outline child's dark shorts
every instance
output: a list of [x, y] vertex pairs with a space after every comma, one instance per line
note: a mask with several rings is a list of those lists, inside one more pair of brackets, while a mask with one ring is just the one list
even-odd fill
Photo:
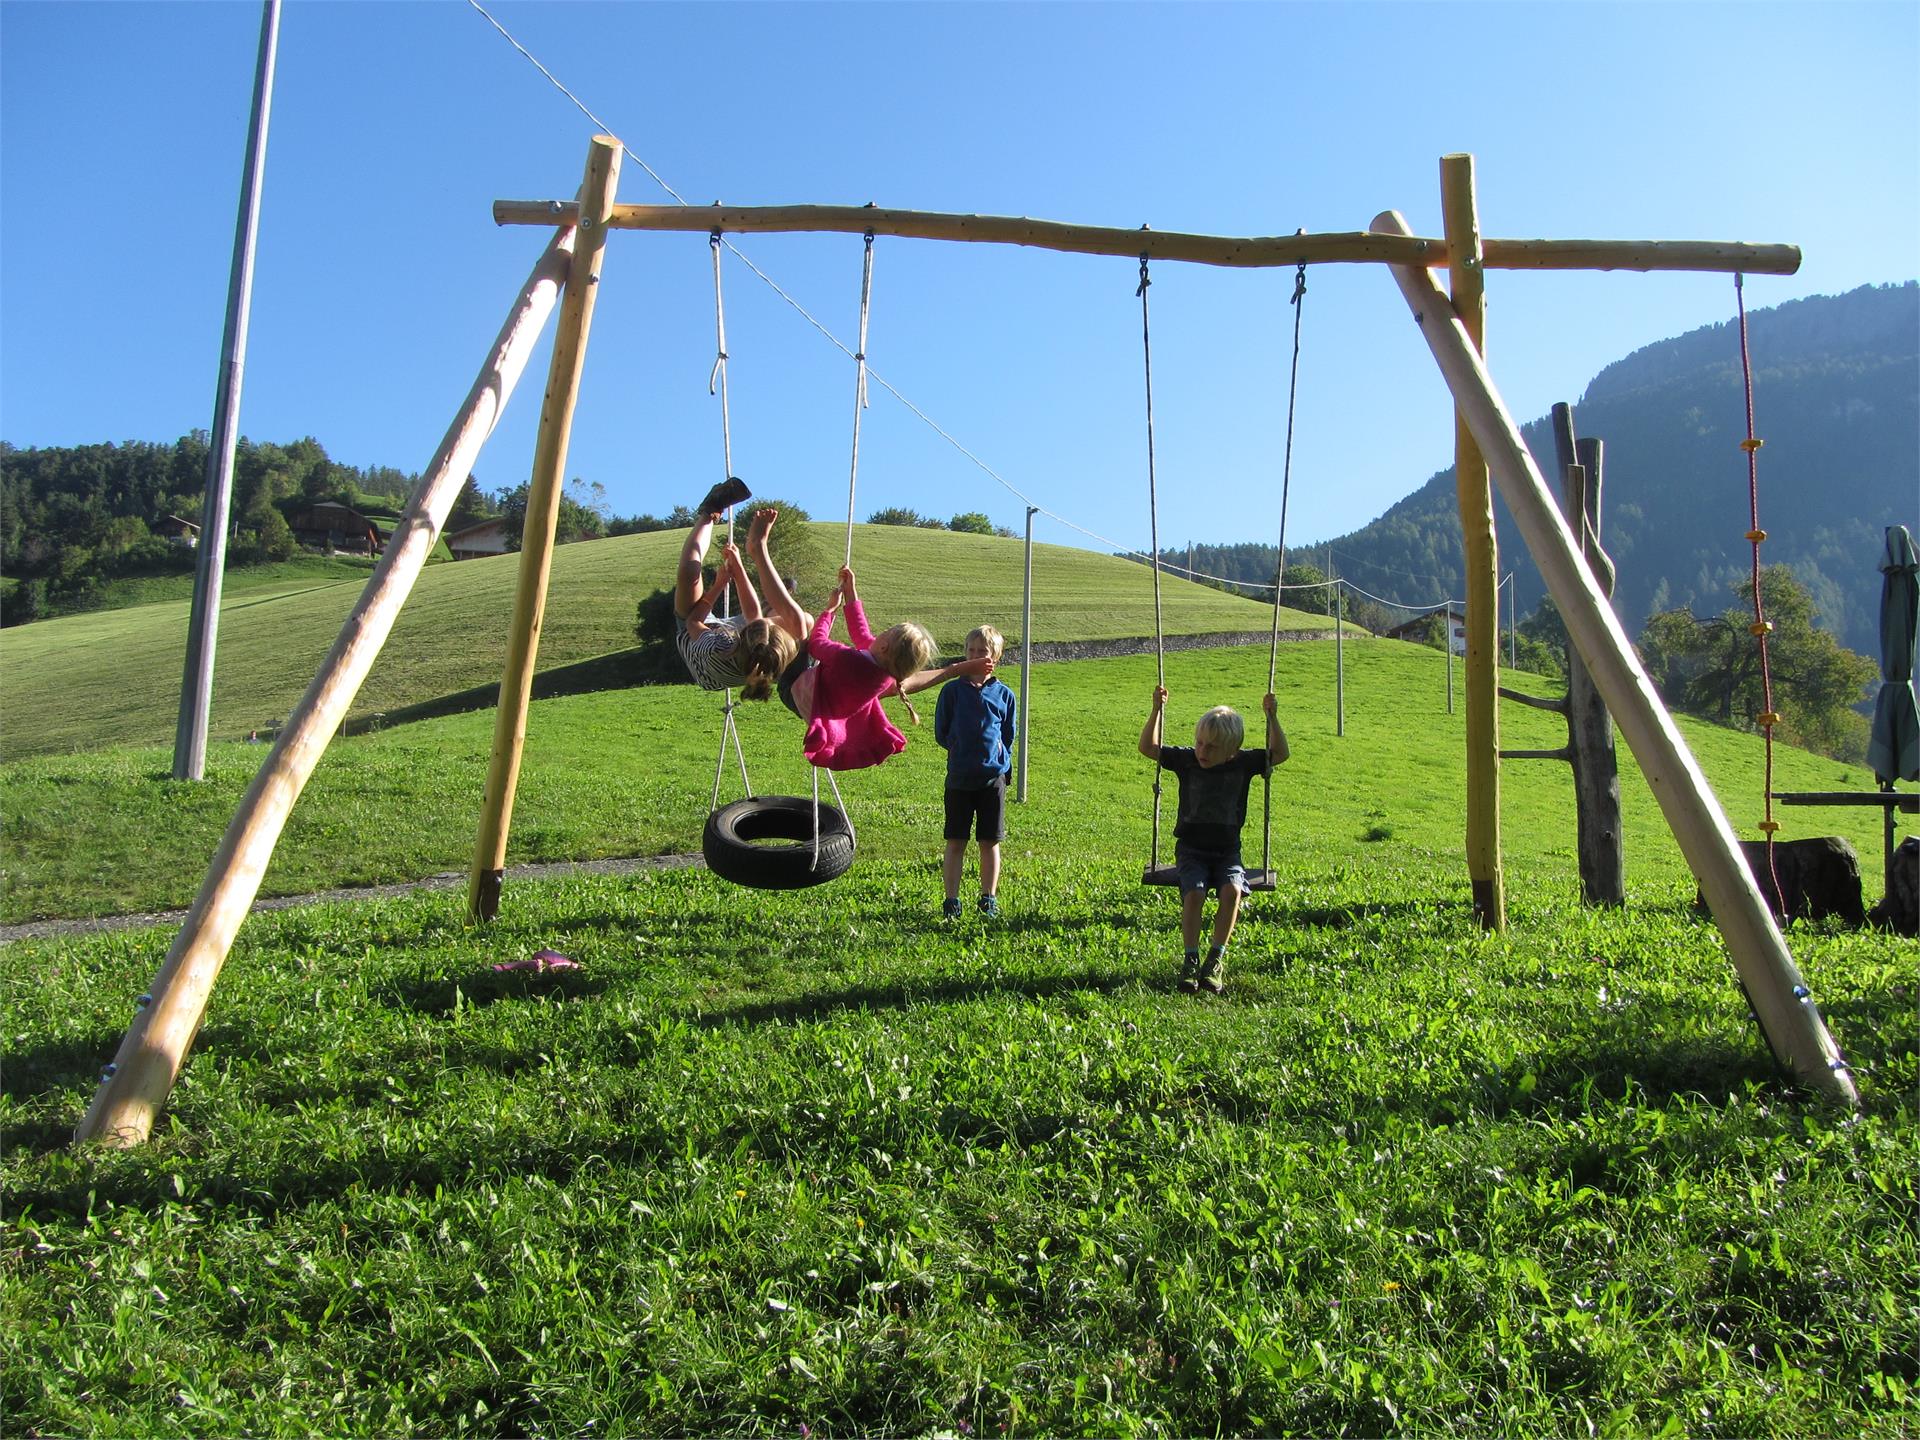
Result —
[[997, 844], [1005, 838], [1005, 802], [1006, 780], [1003, 774], [981, 789], [946, 789], [945, 794], [945, 824], [942, 837], [949, 841], [967, 841], [971, 827], [981, 844]]
[[1211, 889], [1221, 891], [1230, 886], [1239, 890], [1243, 896], [1249, 891], [1240, 853], [1237, 847], [1231, 853], [1191, 849], [1177, 845], [1174, 856], [1179, 891], [1183, 894]]
[[781, 702], [798, 717], [800, 712], [794, 696], [794, 685], [815, 663], [810, 656], [808, 644], [804, 639], [798, 645], [795, 657], [782, 672], [776, 681], [776, 689]]

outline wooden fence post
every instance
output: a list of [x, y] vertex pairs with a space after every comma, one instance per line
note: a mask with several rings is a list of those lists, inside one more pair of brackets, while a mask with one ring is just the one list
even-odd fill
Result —
[[[1570, 761], [1575, 785], [1578, 863], [1585, 902], [1596, 906], [1621, 906], [1625, 901], [1622, 813], [1612, 717], [1578, 651], [1569, 646], [1567, 693]], [[1580, 538], [1583, 557], [1602, 596], [1612, 596], [1615, 573], [1600, 543], [1602, 445], [1598, 440], [1575, 440], [1572, 407], [1556, 403], [1552, 413], [1557, 456], [1564, 476], [1563, 512], [1572, 531]]]

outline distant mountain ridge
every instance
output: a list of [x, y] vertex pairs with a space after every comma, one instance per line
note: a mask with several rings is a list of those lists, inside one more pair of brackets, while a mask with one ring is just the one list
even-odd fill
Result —
[[[1911, 281], [1796, 301], [1748, 314], [1759, 459], [1762, 563], [1788, 563], [1813, 596], [1823, 626], [1854, 651], [1876, 654], [1880, 576], [1875, 568], [1886, 525], [1920, 525], [1920, 286]], [[1729, 587], [1750, 572], [1747, 466], [1739, 447], [1746, 425], [1737, 326], [1730, 321], [1647, 346], [1602, 369], [1575, 404], [1576, 432], [1605, 442], [1602, 538], [1619, 571], [1614, 605], [1630, 635], [1656, 610], [1686, 605], [1704, 616], [1736, 603]], [[1364, 528], [1299, 552], [1299, 559], [1326, 564], [1372, 593], [1412, 606], [1465, 594], [1454, 476], [1450, 465]], [[1520, 614], [1537, 605], [1545, 586], [1495, 488], [1501, 572], [1515, 571]], [[1523, 427], [1523, 436], [1551, 485], [1559, 484], [1550, 425], [1544, 416]], [[1195, 547], [1195, 569], [1210, 571], [1207, 547]], [[1270, 550], [1264, 574], [1229, 577], [1271, 581]]]

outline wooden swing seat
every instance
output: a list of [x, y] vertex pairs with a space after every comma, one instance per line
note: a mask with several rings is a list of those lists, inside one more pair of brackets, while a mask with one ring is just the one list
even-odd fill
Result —
[[[1143, 872], [1141, 883], [1151, 886], [1177, 887], [1177, 868], [1173, 864], [1147, 867]], [[1255, 892], [1271, 892], [1277, 889], [1273, 873], [1270, 869], [1247, 868], [1244, 872], [1249, 890]]]

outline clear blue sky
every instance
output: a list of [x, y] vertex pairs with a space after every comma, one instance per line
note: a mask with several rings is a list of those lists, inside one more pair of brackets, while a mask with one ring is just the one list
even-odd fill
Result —
[[[532, 4], [501, 0], [489, 10], [630, 147], [619, 199], [665, 202], [642, 160], [690, 202], [875, 204], [1234, 234], [1358, 230], [1393, 206], [1422, 234], [1439, 234], [1438, 157], [1475, 154], [1484, 234], [1500, 237], [1740, 239], [1801, 245], [1800, 274], [1748, 280], [1748, 307], [1915, 277], [1920, 246], [1920, 5], [1898, 4]], [[283, 16], [241, 428], [259, 440], [317, 437], [339, 461], [420, 470], [430, 457], [544, 237], [491, 223], [492, 201], [572, 196], [593, 125], [463, 0], [402, 4], [289, 1]], [[210, 424], [261, 8], [256, 3], [30, 3], [0, 2], [0, 437], [22, 446], [171, 438]], [[1144, 547], [1149, 533], [1135, 262], [883, 238], [868, 352], [876, 371], [1033, 502], [1119, 544]], [[1154, 372], [1162, 545], [1277, 537], [1292, 275], [1167, 264], [1156, 267]], [[710, 265], [706, 237], [618, 233], [611, 239], [568, 472], [603, 485], [615, 512], [667, 511], [721, 475]], [[1450, 398], [1387, 272], [1349, 264], [1310, 271], [1288, 541], [1301, 545], [1360, 526], [1451, 461]], [[735, 467], [758, 491], [845, 516], [853, 365], [741, 265], [728, 261]], [[1490, 276], [1489, 361], [1512, 411], [1530, 420], [1632, 349], [1733, 315], [1730, 277], [1495, 272]], [[974, 509], [1018, 530], [1020, 501], [876, 385], [862, 434], [858, 514], [897, 504], [939, 517]], [[738, 245], [845, 341], [857, 328], [858, 238], [747, 236]], [[490, 489], [526, 478], [546, 360], [544, 347], [476, 471]], [[1099, 543], [1042, 516], [1035, 534], [1057, 544]]]

